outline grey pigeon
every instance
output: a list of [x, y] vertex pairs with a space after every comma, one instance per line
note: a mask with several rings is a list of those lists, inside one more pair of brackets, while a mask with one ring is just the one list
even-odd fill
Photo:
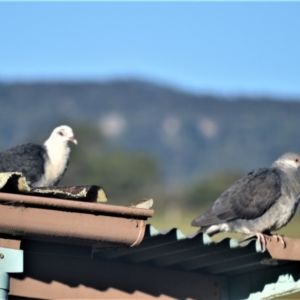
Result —
[[17, 146], [13, 148], [0, 153], [0, 172], [22, 172], [22, 173], [33, 187], [48, 187], [57, 185], [61, 179], [66, 170], [68, 165], [70, 149], [68, 143], [69, 141], [77, 144], [77, 141], [74, 137], [73, 130], [68, 126], [64, 125], [58, 127], [53, 130], [49, 138], [45, 141], [44, 145], [29, 143]]
[[[300, 154], [291, 152], [284, 154], [275, 161], [270, 168], [261, 168], [251, 172], [239, 180], [225, 191], [214, 203], [210, 209], [192, 221], [192, 226], [201, 227], [200, 231], [211, 235], [221, 232], [233, 232], [250, 235], [251, 234], [256, 234], [263, 247], [264, 252], [266, 243], [264, 233], [269, 234], [271, 231], [278, 230], [284, 226], [291, 220], [295, 213], [299, 202], [300, 190], [300, 182], [298, 174], [298, 170], [300, 166]], [[281, 241], [285, 245], [283, 237], [276, 235], [277, 239]]]

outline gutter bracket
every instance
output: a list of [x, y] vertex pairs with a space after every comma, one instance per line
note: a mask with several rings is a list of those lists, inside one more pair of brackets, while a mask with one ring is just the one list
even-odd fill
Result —
[[10, 281], [9, 273], [22, 273], [24, 264], [23, 261], [23, 250], [19, 250], [0, 247], [0, 300], [4, 300], [8, 299], [8, 294], [10, 287]]

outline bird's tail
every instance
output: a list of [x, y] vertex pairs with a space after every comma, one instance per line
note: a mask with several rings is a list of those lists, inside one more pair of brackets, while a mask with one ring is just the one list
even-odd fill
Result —
[[202, 226], [198, 231], [198, 232], [207, 234], [208, 236], [212, 236], [216, 234], [222, 232], [215, 226]]

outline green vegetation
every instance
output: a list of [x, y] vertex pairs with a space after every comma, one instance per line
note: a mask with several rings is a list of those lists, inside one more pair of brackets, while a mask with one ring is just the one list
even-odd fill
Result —
[[215, 173], [201, 180], [199, 180], [188, 188], [186, 195], [187, 195], [187, 202], [192, 206], [198, 208], [202, 208], [207, 206], [213, 203], [223, 192], [245, 174], [234, 171], [220, 171], [219, 173]]
[[151, 198], [153, 187], [161, 183], [161, 176], [158, 164], [151, 156], [145, 153], [128, 151], [111, 146], [98, 129], [90, 124], [73, 124], [74, 131], [79, 142], [78, 146], [72, 147], [70, 162], [68, 170], [60, 184], [63, 185], [87, 185], [94, 184], [102, 186], [105, 190], [110, 201], [112, 201], [116, 204], [128, 204], [133, 201], [145, 197]]
[[[278, 156], [287, 151], [300, 151], [300, 139], [297, 138], [300, 125], [300, 102], [275, 99], [241, 97], [224, 97], [216, 95], [193, 94], [147, 82], [130, 80], [120, 81], [85, 83], [26, 83], [0, 84], [0, 144], [1, 150], [29, 141], [41, 143], [45, 140], [52, 129], [59, 124], [68, 124], [73, 128], [79, 144], [72, 147], [69, 169], [62, 180], [61, 185], [99, 184], [105, 189], [110, 203], [124, 205], [145, 198], [154, 198], [155, 217], [149, 221], [159, 229], [178, 227], [185, 233], [193, 232], [197, 229], [190, 226], [191, 220], [206, 209], [221, 193], [241, 176], [258, 167], [269, 166]], [[297, 235], [296, 225], [290, 225], [282, 230], [287, 230], [287, 235]], [[105, 122], [112, 127], [113, 131], [106, 131]], [[292, 224], [299, 224], [299, 218]]]
[[[260, 97], [254, 98], [240, 96], [232, 97], [225, 97], [214, 95], [193, 94], [147, 82], [130, 80], [120, 81], [85, 83], [56, 83], [0, 84], [0, 148], [4, 149], [29, 140], [41, 142], [53, 127], [62, 123], [88, 123], [97, 130], [107, 118], [118, 117], [122, 128], [112, 136], [107, 136], [107, 143], [116, 148], [136, 153], [146, 153], [155, 159], [159, 164], [163, 178], [168, 182], [185, 183], [221, 170], [240, 170], [244, 173], [260, 166], [267, 166], [284, 152], [291, 150], [296, 151], [300, 149], [300, 139], [297, 138], [300, 125], [300, 102]], [[85, 145], [79, 140], [80, 145], [86, 149]]]

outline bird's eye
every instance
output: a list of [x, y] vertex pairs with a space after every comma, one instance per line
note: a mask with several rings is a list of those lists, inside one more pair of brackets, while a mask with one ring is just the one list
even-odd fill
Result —
[[298, 160], [300, 159], [296, 158], [293, 160], [298, 163], [300, 161]]
[[63, 132], [61, 131], [57, 132], [59, 133], [59, 135], [63, 136]]

